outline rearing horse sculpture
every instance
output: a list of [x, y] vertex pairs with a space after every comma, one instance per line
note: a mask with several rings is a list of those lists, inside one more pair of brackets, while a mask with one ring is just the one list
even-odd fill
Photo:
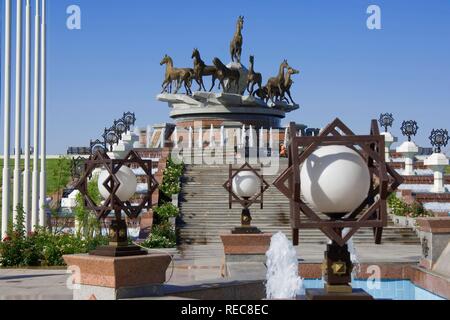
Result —
[[[192, 94], [191, 87], [191, 80], [194, 75], [194, 70], [189, 68], [174, 68], [173, 59], [166, 54], [160, 63], [161, 66], [166, 65], [165, 79], [162, 85], [162, 93], [166, 92], [169, 87], [175, 80], [177, 83], [177, 87], [175, 91], [176, 95], [183, 84], [188, 95]], [[171, 88], [168, 92], [171, 93]]]
[[241, 61], [242, 50], [243, 42], [243, 37], [242, 32], [244, 25], [244, 17], [240, 16], [238, 19], [235, 33], [232, 41], [230, 46], [230, 50], [232, 62], [236, 62], [240, 63]]
[[[203, 80], [203, 77], [208, 76], [212, 76], [214, 79], [217, 68], [213, 66], [207, 66], [203, 60], [201, 58], [200, 51], [196, 48], [195, 48], [192, 54], [192, 59], [194, 59], [194, 77], [195, 81], [200, 85], [199, 91], [203, 90], [206, 91]], [[214, 86], [214, 84], [209, 91], [211, 92]]]

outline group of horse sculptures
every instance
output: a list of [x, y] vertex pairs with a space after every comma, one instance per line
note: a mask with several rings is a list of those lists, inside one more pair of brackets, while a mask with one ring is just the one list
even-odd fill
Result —
[[[218, 89], [228, 93], [233, 84], [237, 89], [241, 81], [241, 72], [235, 68], [228, 68], [218, 57], [214, 58], [211, 65], [207, 65], [202, 59], [198, 48], [194, 49], [191, 57], [194, 62], [194, 68], [175, 68], [172, 58], [166, 54], [159, 65], [166, 65], [165, 77], [162, 87], [162, 93], [166, 92], [172, 93], [173, 85], [176, 85], [174, 93], [177, 94], [183, 85], [187, 95], [192, 95], [192, 84], [194, 80], [199, 86], [199, 91], [207, 91], [204, 82], [204, 77], [212, 77], [212, 84], [209, 93], [213, 90], [216, 85], [216, 81], [219, 81]], [[255, 72], [254, 67], [255, 61], [254, 56], [250, 56], [250, 63], [246, 81], [246, 89], [250, 96], [256, 97], [263, 100], [267, 103], [270, 99], [274, 104], [277, 101], [283, 101], [295, 103], [291, 95], [291, 88], [293, 84], [292, 76], [299, 73], [299, 71], [291, 67], [285, 59], [281, 64], [278, 75], [269, 79], [264, 87], [262, 73]], [[232, 61], [240, 65], [242, 52], [243, 39], [242, 32], [244, 24], [244, 17], [240, 16], [237, 23], [236, 31], [230, 46], [230, 52]]]

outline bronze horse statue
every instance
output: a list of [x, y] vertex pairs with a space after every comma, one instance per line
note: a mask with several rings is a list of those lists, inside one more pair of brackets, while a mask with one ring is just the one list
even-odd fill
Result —
[[161, 66], [166, 65], [165, 79], [162, 85], [162, 93], [166, 92], [169, 87], [168, 93], [172, 93], [171, 87], [173, 82], [177, 82], [177, 86], [175, 92], [176, 95], [183, 84], [187, 94], [189, 95], [192, 94], [191, 87], [191, 80], [194, 76], [194, 70], [189, 68], [174, 68], [173, 59], [166, 54], [160, 63]]
[[292, 104], [296, 104], [295, 103], [292, 98], [291, 93], [291, 88], [293, 84], [292, 75], [299, 74], [299, 71], [289, 66], [288, 69], [284, 76], [282, 81], [280, 87], [276, 87], [272, 89], [271, 95], [269, 95], [269, 90], [267, 85], [254, 91], [252, 95], [259, 98], [263, 100], [267, 103], [271, 98], [280, 101], [285, 101], [288, 103], [290, 102], [286, 96], [287, 94], [290, 100], [291, 100]]
[[243, 44], [243, 37], [242, 32], [244, 25], [244, 17], [240, 16], [238, 19], [236, 27], [236, 31], [234, 35], [233, 39], [230, 45], [230, 51], [232, 62], [236, 62], [240, 63], [241, 61], [242, 50]]
[[[201, 58], [200, 51], [196, 48], [195, 48], [192, 54], [192, 59], [194, 59], [194, 77], [195, 81], [200, 85], [199, 91], [203, 90], [206, 91], [203, 80], [203, 77], [207, 76], [211, 76], [214, 78], [215, 75], [217, 70], [215, 66], [207, 66], [203, 60]], [[209, 91], [211, 92], [214, 86], [214, 84]]]
[[[217, 58], [217, 57], [213, 59], [213, 63], [217, 70], [216, 71], [215, 75], [213, 77], [213, 86], [214, 88], [216, 79], [218, 79], [224, 91], [228, 91], [233, 83], [238, 87], [239, 86], [240, 76], [240, 72], [237, 70], [231, 69], [225, 66], [221, 61], [221, 60]], [[225, 80], [229, 80], [227, 86], [225, 86]], [[220, 90], [220, 85], [219, 88]]]
[[285, 78], [284, 84], [282, 85], [281, 100], [286, 100], [289, 104], [289, 101], [286, 96], [286, 93], [293, 105], [295, 105], [295, 103], [291, 95], [291, 88], [294, 82], [292, 79], [292, 76], [301, 72], [291, 67], [289, 67], [287, 72]]
[[249, 96], [253, 94], [255, 85], [258, 85], [258, 89], [262, 89], [262, 74], [254, 71], [254, 56], [250, 56], [250, 64], [247, 79], [247, 91], [249, 92]]
[[276, 96], [276, 92], [282, 93], [283, 92], [282, 88], [283, 82], [285, 79], [285, 69], [288, 69], [289, 67], [287, 60], [284, 60], [281, 64], [279, 70], [278, 76], [270, 78], [267, 84], [266, 83], [267, 93], [269, 98], [273, 103]]

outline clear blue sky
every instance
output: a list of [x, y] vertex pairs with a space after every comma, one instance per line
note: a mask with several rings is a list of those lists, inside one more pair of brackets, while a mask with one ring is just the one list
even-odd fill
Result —
[[[429, 144], [427, 137], [433, 127], [450, 128], [450, 2], [446, 0], [419, 1], [397, 0], [334, 0], [220, 1], [76, 0], [48, 0], [49, 10], [48, 33], [48, 151], [52, 154], [65, 152], [68, 146], [82, 146], [99, 136], [105, 126], [128, 110], [136, 112], [139, 126], [169, 121], [167, 105], [156, 101], [155, 96], [159, 93], [164, 71], [159, 62], [165, 53], [173, 56], [176, 66], [191, 66], [191, 53], [194, 46], [199, 48], [205, 61], [209, 62], [216, 56], [229, 61], [228, 47], [234, 31], [236, 18], [240, 15], [245, 15], [244, 44], [244, 62], [250, 54], [256, 55], [256, 69], [266, 77], [276, 74], [280, 62], [286, 57], [291, 65], [302, 71], [295, 81], [293, 96], [302, 107], [286, 120], [304, 123], [312, 127], [321, 127], [338, 116], [359, 134], [368, 132], [371, 118], [377, 117], [382, 112], [393, 112], [396, 119], [394, 134], [399, 135], [400, 120], [417, 119], [421, 128], [416, 141], [424, 146]], [[82, 12], [82, 30], [69, 31], [66, 27], [66, 8], [72, 4], [80, 5]], [[372, 31], [366, 28], [366, 9], [371, 4], [380, 5], [382, 12], [382, 30]], [[3, 11], [1, 28], [3, 33]]]

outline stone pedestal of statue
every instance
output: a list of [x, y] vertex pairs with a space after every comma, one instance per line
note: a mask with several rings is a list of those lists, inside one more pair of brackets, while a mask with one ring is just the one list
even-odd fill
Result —
[[[226, 67], [230, 69], [239, 71], [240, 75], [239, 86], [237, 86], [233, 83], [228, 90], [223, 91], [226, 93], [228, 93], [242, 95], [245, 93], [247, 84], [248, 69], [246, 67], [239, 63], [235, 62], [231, 62]], [[227, 87], [228, 83], [228, 80], [225, 80], [225, 84]]]
[[194, 92], [192, 96], [180, 94], [170, 94], [166, 93], [156, 96], [159, 101], [168, 103], [169, 107], [171, 108], [170, 117], [176, 121], [178, 126], [185, 128], [194, 127], [196, 123], [202, 122], [206, 129], [212, 124], [216, 127], [224, 125], [227, 128], [242, 128], [243, 125], [248, 126], [252, 125], [255, 128], [272, 128], [276, 129], [281, 128], [281, 120], [285, 118], [287, 113], [294, 111], [299, 109], [299, 105], [290, 105], [285, 102], [276, 102], [276, 104], [270, 106], [261, 99], [250, 96], [244, 96], [236, 94], [226, 93]]

